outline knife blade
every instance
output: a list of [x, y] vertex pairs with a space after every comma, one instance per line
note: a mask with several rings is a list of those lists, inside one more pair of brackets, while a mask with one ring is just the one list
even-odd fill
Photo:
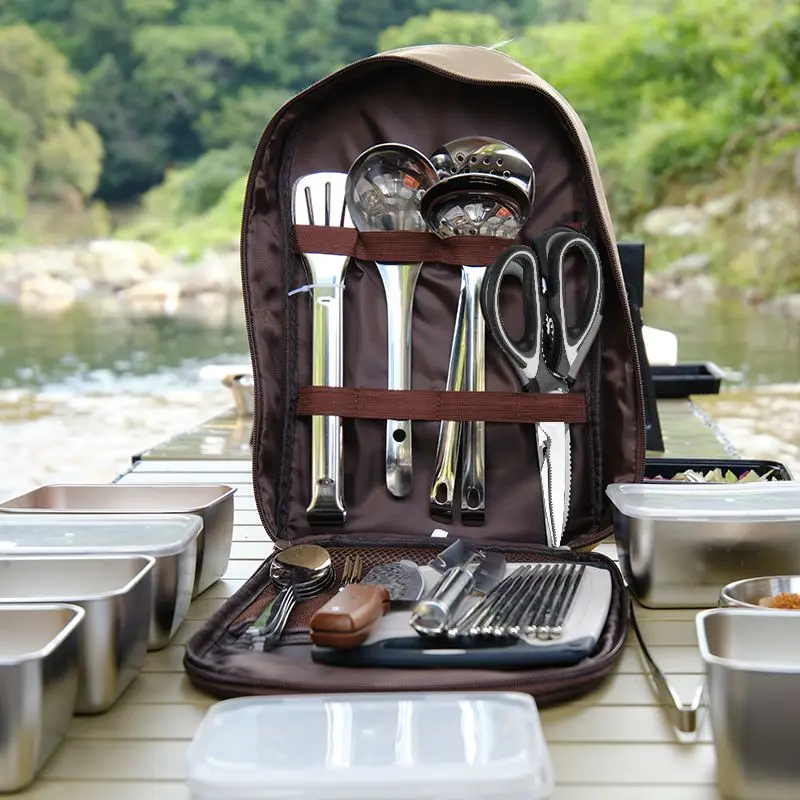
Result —
[[425, 578], [418, 565], [406, 560], [372, 567], [360, 583], [346, 585], [312, 616], [309, 627], [312, 641], [318, 646], [336, 649], [349, 649], [360, 646], [369, 636], [392, 605], [418, 602], [425, 593]]
[[420, 634], [426, 636], [437, 636], [446, 633], [454, 614], [465, 597], [472, 593], [485, 595], [505, 577], [506, 561], [502, 554], [476, 551], [466, 564], [453, 566], [445, 572], [429, 598], [417, 603], [411, 616], [410, 625]]

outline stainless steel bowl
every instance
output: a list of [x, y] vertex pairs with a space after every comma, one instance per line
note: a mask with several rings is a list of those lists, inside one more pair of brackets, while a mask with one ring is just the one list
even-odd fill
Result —
[[761, 614], [742, 608], [718, 608], [700, 612], [696, 618], [697, 637], [706, 672], [706, 689], [717, 759], [718, 780], [722, 796], [733, 800], [783, 800], [800, 796], [800, 760], [797, 753], [797, 742], [800, 737], [800, 616], [766, 608]]
[[87, 613], [80, 629], [80, 659], [78, 695], [75, 704], [75, 713], [99, 713], [110, 707], [140, 671], [147, 649], [151, 613], [152, 575], [155, 559], [148, 556], [107, 555], [103, 556], [0, 557], [0, 603], [26, 603], [53, 602], [73, 604], [82, 608]]
[[73, 714], [79, 681], [79, 633], [85, 614], [83, 609], [68, 604], [0, 605], [0, 767], [0, 792], [18, 791], [29, 785], [65, 737]]
[[[760, 602], [781, 593], [800, 594], [800, 576], [786, 575], [744, 579], [733, 582], [723, 587], [719, 599], [719, 605], [723, 607], [735, 607], [765, 610], [773, 610]], [[785, 611], [793, 611], [796, 609], [774, 609]]]
[[220, 484], [166, 484], [54, 484], [46, 485], [0, 503], [0, 512], [18, 513], [83, 514], [135, 513], [150, 514], [174, 513], [199, 515], [203, 522], [197, 546], [193, 597], [197, 596], [219, 580], [227, 570], [232, 542], [234, 510], [233, 496], [236, 489]]
[[614, 505], [614, 529], [620, 568], [633, 594], [643, 606], [654, 608], [707, 608], [717, 605], [721, 587], [732, 582], [759, 576], [800, 573], [800, 483], [784, 481], [772, 483], [740, 485], [661, 483], [611, 485], [607, 491]]
[[121, 554], [152, 556], [156, 561], [152, 574], [151, 613], [148, 649], [157, 650], [166, 646], [185, 618], [191, 602], [195, 576], [198, 536], [202, 528], [202, 520], [195, 515], [161, 514], [0, 514], [0, 557]]

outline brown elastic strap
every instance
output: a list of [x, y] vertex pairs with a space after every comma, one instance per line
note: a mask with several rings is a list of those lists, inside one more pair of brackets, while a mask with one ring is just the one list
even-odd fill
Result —
[[315, 415], [384, 420], [388, 419], [480, 421], [514, 423], [551, 422], [584, 423], [587, 419], [586, 395], [582, 393], [558, 394], [540, 394], [520, 392], [481, 392], [371, 389], [366, 388], [306, 386], [300, 389], [297, 410], [299, 416]]
[[299, 225], [294, 227], [296, 252], [346, 255], [367, 261], [398, 263], [436, 262], [453, 265], [485, 265], [494, 261], [500, 253], [513, 244], [518, 243], [518, 239], [503, 239], [495, 237], [456, 237], [448, 239], [441, 239], [429, 232], [388, 231], [359, 233], [353, 228]]

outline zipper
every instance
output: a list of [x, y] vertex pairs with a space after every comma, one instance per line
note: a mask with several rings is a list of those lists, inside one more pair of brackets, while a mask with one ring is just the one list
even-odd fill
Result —
[[[268, 138], [288, 109], [315, 91], [371, 62], [389, 62], [412, 63], [435, 74], [468, 85], [492, 85], [513, 86], [537, 92], [556, 106], [567, 125], [583, 161], [584, 171], [588, 174], [592, 197], [600, 220], [607, 257], [611, 263], [618, 294], [624, 312], [629, 345], [636, 369], [635, 380], [638, 396], [637, 421], [640, 434], [637, 438], [634, 482], [642, 482], [645, 457], [645, 394], [641, 371], [641, 358], [637, 346], [633, 321], [618, 252], [610, 243], [614, 238], [595, 175], [596, 163], [590, 159], [580, 131], [575, 121], [577, 114], [558, 92], [532, 71], [527, 70], [535, 82], [511, 81], [493, 79], [475, 80], [416, 59], [412, 56], [397, 56], [399, 52], [412, 52], [415, 47], [390, 54], [377, 54], [354, 62], [320, 79], [285, 102], [275, 113], [263, 131], [252, 160], [246, 186], [242, 217], [242, 235], [240, 239], [240, 258], [244, 301], [248, 312], [245, 316], [249, 350], [254, 354], [250, 298], [247, 276], [247, 259], [244, 245], [253, 185]], [[259, 441], [261, 429], [260, 396], [257, 384], [259, 374], [253, 363], [254, 385], [254, 418], [253, 441]], [[254, 499], [264, 529], [274, 542], [278, 541], [277, 533], [266, 524], [263, 502], [255, 486]], [[517, 70], [521, 65], [505, 53], [494, 51]], [[601, 537], [588, 539], [581, 547], [591, 546], [609, 535], [601, 531]], [[251, 461], [252, 475], [256, 475], [256, 448], [252, 447]], [[443, 49], [449, 45], [438, 45]]]
[[[595, 676], [604, 675], [624, 643], [626, 637], [622, 634], [613, 646], [599, 661], [583, 666], [531, 670], [525, 673], [526, 677], [493, 680], [489, 682], [473, 681], [429, 681], [429, 689], [446, 689], [451, 687], [464, 690], [493, 688], [522, 689], [535, 686], [541, 695], [551, 686], [563, 690], [578, 686]], [[551, 548], [541, 545], [501, 545], [490, 543], [481, 549], [512, 554], [535, 556], [530, 561], [551, 562], [562, 560], [580, 562], [594, 562], [612, 574], [612, 580], [623, 593], [622, 612], [625, 624], [620, 626], [623, 631], [627, 629], [627, 605], [621, 577], [611, 559], [599, 553], [584, 553], [567, 548]], [[200, 665], [202, 660], [191, 655], [187, 647], [184, 662], [191, 665], [192, 677], [210, 689], [222, 688], [263, 689], [266, 682], [255, 678], [243, 677], [237, 672], [222, 671], [225, 681], [219, 681], [220, 672], [207, 669]], [[316, 541], [328, 546], [339, 544], [344, 547], [357, 547], [361, 549], [384, 547], [386, 543], [368, 539], [334, 536]], [[266, 685], [271, 690], [305, 693], [320, 691], [320, 684], [277, 680], [271, 679]], [[438, 550], [439, 544], [409, 538], [396, 541], [398, 547]], [[350, 692], [372, 692], [374, 684], [354, 682], [341, 691]], [[252, 595], [241, 607], [252, 601], [256, 595]]]

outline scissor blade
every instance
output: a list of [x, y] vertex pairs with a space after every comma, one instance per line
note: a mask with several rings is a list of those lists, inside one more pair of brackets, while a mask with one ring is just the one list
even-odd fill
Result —
[[571, 454], [569, 426], [565, 423], [553, 422], [543, 422], [537, 424], [536, 428], [543, 506], [548, 545], [552, 547], [560, 546], [569, 512], [571, 489]]

